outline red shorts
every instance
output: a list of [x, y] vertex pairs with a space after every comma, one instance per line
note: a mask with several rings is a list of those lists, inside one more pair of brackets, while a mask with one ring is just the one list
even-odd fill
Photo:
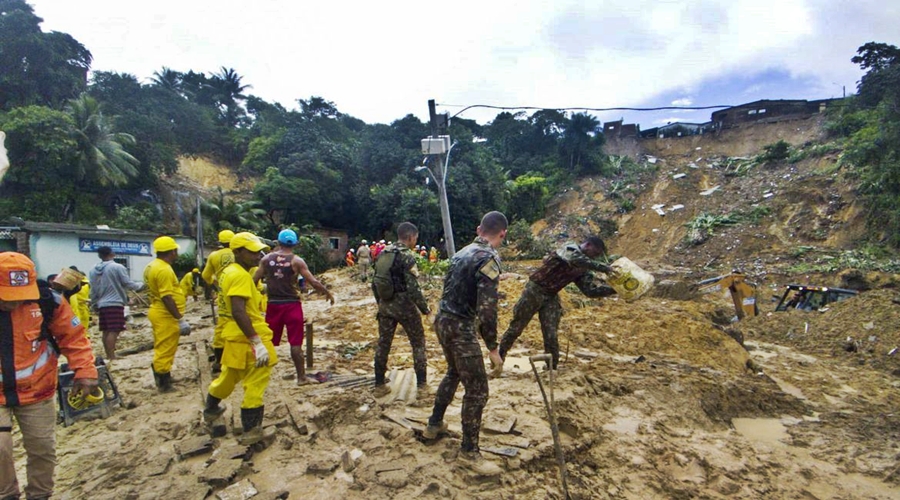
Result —
[[280, 343], [284, 329], [287, 328], [287, 337], [290, 346], [298, 346], [302, 345], [304, 336], [304, 319], [302, 305], [300, 301], [287, 303], [268, 303], [266, 313], [266, 321], [268, 325], [273, 332], [273, 345], [278, 346]]
[[[124, 312], [124, 306], [108, 306], [99, 309], [99, 328], [101, 332], [121, 332], [125, 330], [126, 324], [126, 320]], [[88, 325], [83, 325], [87, 328]]]

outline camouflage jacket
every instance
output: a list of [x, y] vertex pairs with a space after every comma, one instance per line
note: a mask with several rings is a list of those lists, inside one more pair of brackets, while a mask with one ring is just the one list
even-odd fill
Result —
[[[417, 260], [415, 254], [402, 243], [398, 242], [387, 247], [379, 254], [378, 258], [383, 258], [393, 251], [397, 253], [394, 264], [391, 268], [391, 278], [394, 290], [394, 297], [387, 302], [393, 302], [399, 300], [408, 299], [424, 314], [428, 312], [428, 304], [418, 284], [418, 277]], [[377, 302], [381, 303], [382, 299], [378, 295], [377, 290], [373, 284], [372, 288]]]
[[500, 257], [485, 239], [478, 237], [472, 243], [461, 250], [452, 257], [449, 270], [445, 278], [440, 310], [468, 320], [475, 320], [480, 334], [489, 350], [497, 348], [497, 314], [499, 277], [501, 273]]
[[601, 297], [610, 295], [614, 293], [613, 289], [606, 285], [595, 285], [593, 271], [608, 273], [610, 269], [605, 265], [583, 253], [577, 244], [570, 242], [544, 258], [543, 265], [530, 276], [530, 280], [536, 283], [546, 294], [556, 294], [567, 285], [574, 282], [579, 289], [588, 297]]

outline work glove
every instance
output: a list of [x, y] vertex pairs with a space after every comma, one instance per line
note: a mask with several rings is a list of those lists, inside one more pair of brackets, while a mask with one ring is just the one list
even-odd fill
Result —
[[185, 336], [190, 335], [191, 331], [191, 327], [186, 318], [182, 317], [179, 321], [179, 331], [181, 336]]
[[269, 355], [268, 351], [258, 335], [251, 338], [251, 342], [253, 346], [255, 358], [256, 358], [256, 367], [262, 367], [268, 365], [269, 359]]

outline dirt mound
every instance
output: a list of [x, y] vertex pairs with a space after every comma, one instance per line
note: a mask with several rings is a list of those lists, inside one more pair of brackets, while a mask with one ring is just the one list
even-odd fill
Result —
[[[615, 297], [603, 299], [587, 299], [573, 285], [559, 294], [565, 310], [561, 325], [560, 342], [562, 353], [574, 358], [578, 350], [601, 351], [611, 355], [676, 360], [686, 364], [731, 373], [745, 372], [748, 358], [746, 351], [726, 334], [706, 319], [715, 314], [719, 306], [711, 303], [678, 301], [649, 297], [630, 304]], [[500, 325], [507, 325], [511, 321], [513, 306], [524, 288], [527, 279], [525, 273], [529, 268], [520, 268], [514, 263], [512, 269], [521, 270], [524, 274], [511, 274], [509, 279], [501, 281], [501, 291], [508, 299], [500, 304]], [[542, 336], [538, 319], [536, 316], [524, 331], [517, 346], [529, 348], [532, 353], [543, 352]]]
[[900, 305], [894, 302], [897, 292], [890, 290], [872, 290], [838, 303], [830, 304], [823, 312], [811, 312], [795, 310], [764, 314], [741, 322], [738, 326], [746, 339], [753, 339], [788, 346], [812, 355], [821, 355], [845, 359], [850, 362], [867, 366], [900, 376]]

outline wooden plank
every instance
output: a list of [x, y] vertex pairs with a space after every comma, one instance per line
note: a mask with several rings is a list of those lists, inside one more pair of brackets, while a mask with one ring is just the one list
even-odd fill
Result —
[[517, 417], [513, 416], [504, 416], [500, 416], [490, 417], [486, 419], [483, 425], [483, 429], [500, 434], [509, 434], [514, 427], [517, 421]]
[[414, 424], [405, 418], [405, 417], [390, 413], [387, 412], [382, 414], [382, 416], [407, 429], [412, 430]]
[[482, 446], [479, 448], [483, 451], [498, 455], [509, 457], [515, 457], [518, 453], [518, 449], [513, 447], [490, 447]]
[[523, 437], [503, 436], [497, 441], [504, 445], [518, 447], [516, 448], [526, 449], [530, 447], [530, 439]]
[[[287, 410], [291, 421], [295, 429], [300, 435], [308, 434], [308, 429], [305, 424], [305, 423], [298, 413], [293, 402], [285, 402], [282, 398], [282, 402]], [[300, 430], [302, 426], [303, 430]]]

